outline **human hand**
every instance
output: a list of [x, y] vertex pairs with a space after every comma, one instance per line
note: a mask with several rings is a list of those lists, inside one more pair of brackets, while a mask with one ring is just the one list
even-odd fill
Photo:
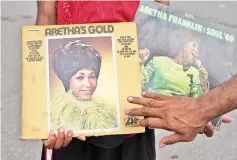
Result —
[[[212, 137], [214, 133], [215, 130], [211, 122], [208, 122], [208, 123], [205, 128], [204, 130], [204, 134], [208, 137]], [[221, 122], [226, 123], [231, 123], [232, 122], [232, 118], [226, 115], [223, 115], [221, 118]]]
[[[140, 116], [149, 117], [139, 121], [140, 125], [145, 127], [158, 128], [163, 129], [176, 132], [164, 138], [160, 141], [160, 147], [164, 147], [165, 145], [172, 144], [180, 142], [189, 142], [194, 140], [196, 136], [200, 133], [204, 133], [209, 135], [211, 133], [207, 133], [211, 125], [207, 123], [212, 119], [205, 118], [205, 113], [202, 109], [202, 107], [195, 98], [179, 96], [166, 96], [158, 94], [152, 93], [143, 93], [142, 96], [144, 97], [129, 97], [128, 102], [135, 104], [143, 105], [143, 108], [135, 108], [124, 112], [128, 115], [135, 116]], [[207, 126], [208, 128], [206, 131], [204, 130]]]
[[50, 132], [47, 140], [43, 140], [44, 146], [49, 149], [60, 149], [61, 147], [65, 147], [71, 142], [73, 134], [72, 131], [67, 131], [66, 136], [65, 133], [65, 129], [61, 127], [61, 128], [58, 129], [58, 134], [56, 135], [54, 131], [51, 130]]
[[84, 136], [78, 136], [77, 138], [83, 141], [87, 140], [86, 139], [86, 137]]
[[[51, 130], [49, 134], [48, 139], [44, 140], [43, 141], [45, 147], [49, 149], [60, 149], [62, 147], [67, 147], [67, 145], [71, 142], [73, 134], [74, 133], [70, 130], [66, 132], [66, 135], [65, 133], [65, 129], [61, 127], [61, 128], [58, 129], [58, 133], [57, 135]], [[85, 137], [81, 136], [80, 137], [76, 137], [79, 139], [84, 141], [85, 139]]]
[[234, 120], [232, 118], [226, 115], [223, 115], [222, 118], [222, 122], [225, 123], [230, 123]]

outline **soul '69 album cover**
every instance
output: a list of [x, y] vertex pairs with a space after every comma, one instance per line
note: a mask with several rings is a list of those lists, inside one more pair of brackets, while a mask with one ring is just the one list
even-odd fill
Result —
[[[228, 80], [234, 75], [233, 66], [236, 66], [237, 50], [237, 40], [236, 42], [237, 32], [236, 28], [215, 21], [211, 19], [196, 16], [196, 15], [161, 4], [151, 1], [142, 1], [139, 6], [136, 13], [134, 22], [137, 24], [138, 36], [138, 42], [142, 83], [142, 90], [170, 96], [184, 96], [197, 98]], [[217, 126], [221, 121], [220, 117], [212, 121], [213, 125]]]

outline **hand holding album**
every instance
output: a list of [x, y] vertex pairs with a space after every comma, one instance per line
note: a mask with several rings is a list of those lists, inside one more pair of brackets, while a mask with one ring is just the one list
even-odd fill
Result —
[[[58, 149], [62, 147], [66, 147], [71, 141], [73, 137], [73, 132], [70, 130], [66, 130], [62, 127], [58, 129], [57, 133], [55, 133], [52, 129], [49, 134], [48, 139], [43, 140], [44, 146], [48, 149]], [[77, 138], [83, 141], [87, 140], [86, 139], [84, 136], [81, 136], [77, 137]]]

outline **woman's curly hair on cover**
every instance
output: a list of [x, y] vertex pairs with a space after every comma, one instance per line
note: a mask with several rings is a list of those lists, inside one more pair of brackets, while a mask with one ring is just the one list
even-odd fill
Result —
[[64, 86], [66, 93], [69, 89], [69, 83], [72, 76], [76, 74], [79, 70], [85, 69], [89, 69], [94, 70], [96, 74], [96, 78], [98, 79], [100, 71], [101, 65], [101, 56], [97, 50], [93, 47], [85, 42], [80, 40], [76, 40], [74, 41], [70, 41], [62, 46], [58, 49], [56, 50], [54, 54], [52, 64], [53, 62], [53, 67], [54, 71], [59, 78], [62, 82]]
[[196, 41], [200, 46], [200, 40], [201, 36], [200, 33], [183, 29], [177, 29], [168, 33], [168, 35], [166, 35], [167, 39], [166, 50], [167, 48], [168, 55], [170, 58], [174, 58], [184, 49], [186, 44], [189, 42]]

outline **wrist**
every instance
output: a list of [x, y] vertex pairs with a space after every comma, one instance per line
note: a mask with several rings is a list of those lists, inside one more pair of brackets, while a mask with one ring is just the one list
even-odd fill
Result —
[[192, 127], [196, 128], [206, 126], [206, 125], [210, 120], [209, 116], [206, 111], [206, 108], [202, 107], [202, 104], [201, 104], [199, 99], [197, 98], [191, 98], [191, 101], [188, 102], [186, 110], [187, 115], [184, 116], [186, 116], [184, 122], [188, 124]]
[[211, 99], [207, 94], [209, 93], [207, 93], [201, 96], [196, 99], [196, 102], [200, 108], [201, 114], [200, 112], [201, 119], [202, 119], [208, 122], [209, 121], [210, 121], [215, 118], [221, 115], [221, 110], [220, 106], [217, 106], [219, 105], [215, 103], [214, 99]]

